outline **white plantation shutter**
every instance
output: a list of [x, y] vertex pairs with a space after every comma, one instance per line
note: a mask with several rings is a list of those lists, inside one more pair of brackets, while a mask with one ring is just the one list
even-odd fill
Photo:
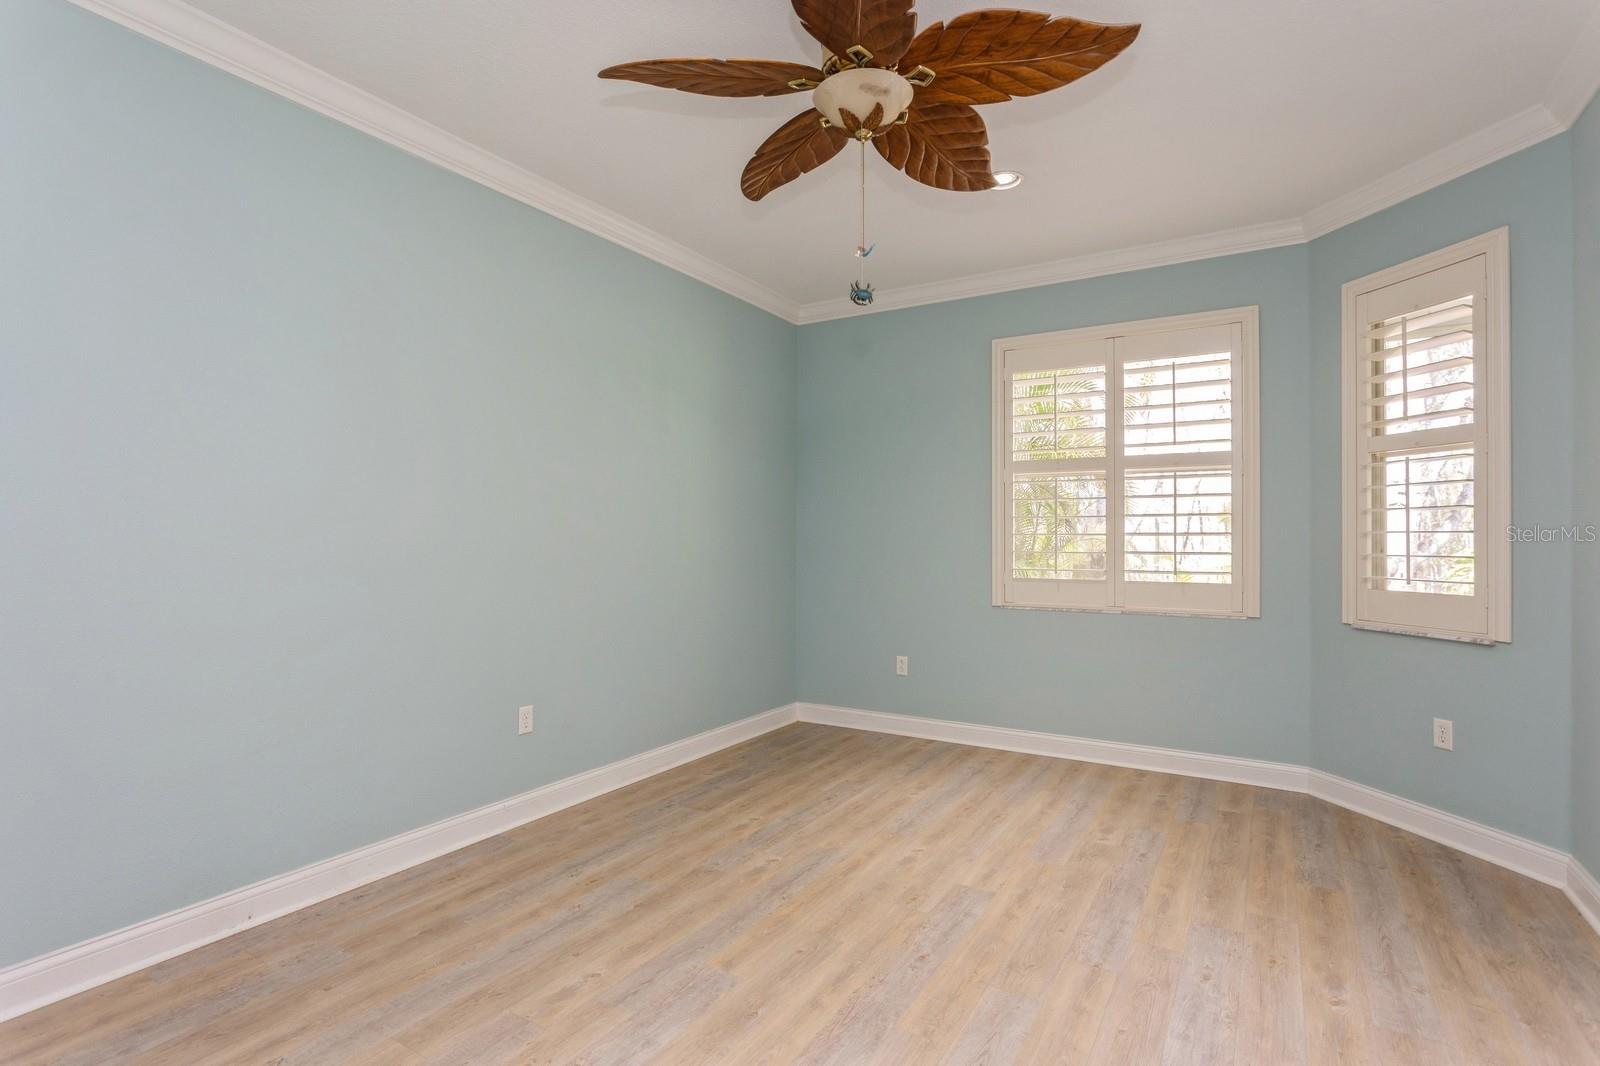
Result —
[[1235, 581], [1233, 474], [1235, 466], [1235, 392], [1242, 366], [1244, 323], [1231, 323], [1119, 337], [1114, 343], [1122, 380], [1123, 431], [1121, 492], [1123, 565], [1121, 602], [1127, 607], [1222, 613], [1242, 613], [1242, 584]]
[[1509, 591], [1504, 529], [1509, 517], [1506, 386], [1505, 235], [1502, 231], [1345, 286], [1344, 416], [1345, 420], [1345, 621], [1360, 626], [1482, 642], [1509, 639]]
[[1108, 579], [1109, 389], [1110, 343], [1102, 338], [1064, 342], [1014, 354], [1006, 366], [1002, 401], [1006, 409], [998, 440], [1006, 473], [1007, 563], [1004, 581], [1008, 591], [1042, 605], [1109, 606]]
[[1239, 310], [1005, 340], [995, 342], [995, 604], [999, 605], [1243, 616], [1257, 614], [1255, 508], [1255, 309]]

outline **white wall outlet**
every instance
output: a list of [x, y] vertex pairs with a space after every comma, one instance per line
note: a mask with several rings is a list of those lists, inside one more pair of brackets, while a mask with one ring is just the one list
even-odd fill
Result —
[[1433, 723], [1433, 742], [1435, 747], [1449, 751], [1453, 751], [1453, 720], [1434, 718]]
[[533, 728], [533, 717], [534, 709], [532, 705], [525, 705], [518, 708], [518, 734], [523, 735], [531, 733]]
[[896, 656], [895, 663], [895, 671], [898, 676], [909, 676], [909, 658], [906, 656]]

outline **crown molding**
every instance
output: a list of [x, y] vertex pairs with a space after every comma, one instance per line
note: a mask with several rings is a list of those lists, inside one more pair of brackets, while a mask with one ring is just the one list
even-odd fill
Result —
[[856, 308], [836, 299], [803, 305], [659, 233], [495, 155], [177, 0], [70, 0], [82, 8], [630, 250], [798, 325], [814, 323], [1304, 243], [1568, 130], [1600, 88], [1600, 4], [1578, 35], [1539, 103], [1295, 218], [879, 292], [871, 308]]
[[630, 250], [793, 323], [797, 304], [755, 281], [663, 235], [514, 164], [178, 0], [70, 0], [78, 6], [208, 64]]
[[1049, 262], [886, 291], [878, 294], [870, 309], [858, 309], [836, 299], [800, 306], [798, 322], [805, 324], [993, 294], [1303, 243], [1306, 238], [1300, 220], [1286, 220], [1073, 257]]
[[1302, 220], [1308, 239], [1314, 239], [1383, 210], [1563, 132], [1568, 126], [1558, 121], [1546, 105], [1541, 103], [1508, 117], [1308, 212]]
[[[1550, 105], [1541, 102], [1310, 211], [1302, 217], [1105, 252], [934, 283], [880, 292], [870, 308], [854, 308], [834, 299], [800, 306], [798, 320], [802, 325], [1034, 287], [1309, 242], [1568, 130], [1596, 90], [1591, 85], [1583, 102], [1567, 119], [1559, 119]], [[1600, 81], [1600, 56], [1593, 58], [1594, 67], [1567, 62], [1556, 82], [1564, 87], [1574, 80], [1564, 72], [1576, 71], [1591, 81]], [[1600, 52], [1600, 25], [1591, 19], [1595, 49]]]
[[1561, 65], [1547, 88], [1544, 99], [1545, 105], [1564, 128], [1568, 128], [1579, 119], [1589, 104], [1600, 90], [1600, 3], [1596, 3], [1595, 11], [1575, 39], [1566, 61]]

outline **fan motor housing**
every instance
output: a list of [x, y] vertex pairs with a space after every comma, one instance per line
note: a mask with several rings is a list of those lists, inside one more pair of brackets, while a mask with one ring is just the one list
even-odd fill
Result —
[[882, 118], [878, 126], [886, 127], [895, 121], [911, 104], [915, 89], [907, 79], [895, 71], [877, 68], [858, 67], [842, 70], [827, 77], [813, 92], [813, 105], [834, 127], [849, 128], [840, 111], [848, 111], [859, 121], [865, 121], [876, 106], [882, 105]]

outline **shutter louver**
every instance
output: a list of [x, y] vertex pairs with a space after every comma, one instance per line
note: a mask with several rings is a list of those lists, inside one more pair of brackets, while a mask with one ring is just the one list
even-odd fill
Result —
[[1125, 579], [1131, 581], [1225, 584], [1231, 582], [1233, 554], [1232, 521], [1232, 476], [1230, 468], [1200, 471], [1141, 472], [1125, 477], [1124, 516]]
[[1225, 352], [1165, 360], [1137, 360], [1124, 363], [1124, 400], [1125, 454], [1130, 455], [1173, 454], [1189, 452], [1226, 452], [1231, 450], [1232, 407], [1231, 402], [1231, 355]]
[[1011, 445], [1013, 461], [1023, 462], [1104, 457], [1106, 450], [1106, 369], [1103, 365], [1017, 373], [1012, 378], [1012, 422]]

